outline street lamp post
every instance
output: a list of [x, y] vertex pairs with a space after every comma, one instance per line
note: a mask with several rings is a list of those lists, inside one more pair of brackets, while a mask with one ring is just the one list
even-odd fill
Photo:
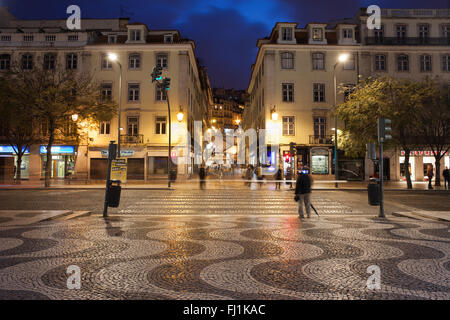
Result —
[[340, 54], [338, 58], [338, 62], [334, 65], [333, 71], [334, 89], [334, 99], [335, 121], [335, 126], [334, 130], [335, 144], [334, 156], [335, 168], [335, 187], [338, 188], [338, 181], [339, 177], [338, 172], [338, 127], [337, 106], [337, 86], [336, 71], [336, 67], [340, 64], [338, 63], [343, 63], [348, 60], [349, 55], [347, 54]]
[[117, 158], [120, 158], [120, 153], [121, 147], [120, 149], [121, 127], [121, 113], [122, 93], [122, 66], [118, 59], [117, 55], [111, 52], [108, 56], [109, 60], [118, 64], [120, 69], [119, 78], [119, 92], [118, 113], [118, 129]]

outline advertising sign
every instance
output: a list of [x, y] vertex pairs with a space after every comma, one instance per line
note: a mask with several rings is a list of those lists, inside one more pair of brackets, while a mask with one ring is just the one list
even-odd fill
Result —
[[111, 167], [111, 180], [119, 180], [123, 183], [126, 183], [127, 179], [127, 159], [115, 159], [117, 160], [112, 160]]
[[[54, 154], [74, 154], [75, 150], [75, 147], [73, 146], [52, 146], [51, 149], [51, 153]], [[45, 146], [41, 146], [40, 149], [40, 154], [46, 154], [47, 152], [47, 147]]]

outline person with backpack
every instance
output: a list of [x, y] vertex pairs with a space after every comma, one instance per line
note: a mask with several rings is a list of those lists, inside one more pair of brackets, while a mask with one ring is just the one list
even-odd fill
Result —
[[310, 175], [302, 172], [309, 169], [307, 166], [303, 166], [303, 170], [301, 170], [299, 170], [298, 179], [297, 177], [295, 192], [295, 200], [299, 202], [299, 218], [302, 219], [304, 218], [304, 211], [303, 206], [305, 204], [307, 217], [310, 218], [311, 212], [311, 187], [312, 181]]

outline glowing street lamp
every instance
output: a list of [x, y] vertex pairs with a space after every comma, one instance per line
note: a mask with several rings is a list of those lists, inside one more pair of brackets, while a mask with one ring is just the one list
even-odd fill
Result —
[[122, 66], [119, 61], [118, 58], [117, 54], [113, 53], [109, 53], [108, 55], [108, 59], [112, 62], [116, 62], [119, 66], [120, 70], [119, 77], [119, 92], [118, 113], [118, 142], [117, 153], [117, 157], [120, 158], [120, 145], [121, 129], [122, 131], [121, 124], [121, 112], [122, 92]]
[[277, 121], [279, 116], [277, 112], [276, 113], [275, 105], [272, 110], [271, 108], [271, 117], [273, 121]]
[[184, 116], [183, 111], [181, 106], [180, 104], [180, 109], [177, 115], [177, 118], [179, 122], [183, 121]]
[[78, 114], [74, 114], [71, 116], [72, 120], [72, 121], [76, 122], [78, 119]]

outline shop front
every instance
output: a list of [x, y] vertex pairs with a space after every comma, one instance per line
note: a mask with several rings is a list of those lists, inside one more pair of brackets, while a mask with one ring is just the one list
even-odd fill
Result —
[[[434, 177], [436, 174], [436, 161], [434, 156], [433, 151], [422, 150], [420, 151], [411, 151], [410, 153], [409, 164], [408, 169], [410, 173], [412, 181], [428, 181], [427, 172], [428, 168], [432, 168]], [[400, 180], [405, 181], [406, 179], [406, 171], [407, 169], [404, 163], [405, 161], [405, 151], [401, 151], [399, 156], [400, 168]], [[440, 173], [442, 176], [442, 171], [450, 165], [450, 159], [448, 151], [442, 156], [440, 163]]]
[[[75, 174], [75, 163], [76, 159], [75, 150], [75, 146], [52, 146], [51, 151], [52, 155], [51, 160], [51, 171], [50, 169], [51, 178], [58, 179], [62, 179], [67, 178]], [[40, 146], [41, 166], [41, 177], [45, 177], [45, 172], [47, 160], [47, 146]]]
[[[21, 169], [21, 179], [28, 179], [29, 177], [30, 152], [29, 148], [28, 147], [25, 151], [24, 155], [22, 157], [22, 161], [20, 171]], [[12, 146], [3, 145], [1, 146], [0, 147], [0, 155], [14, 156], [14, 167], [15, 165], [14, 174], [14, 178], [18, 177], [17, 176], [17, 158], [18, 158]]]

